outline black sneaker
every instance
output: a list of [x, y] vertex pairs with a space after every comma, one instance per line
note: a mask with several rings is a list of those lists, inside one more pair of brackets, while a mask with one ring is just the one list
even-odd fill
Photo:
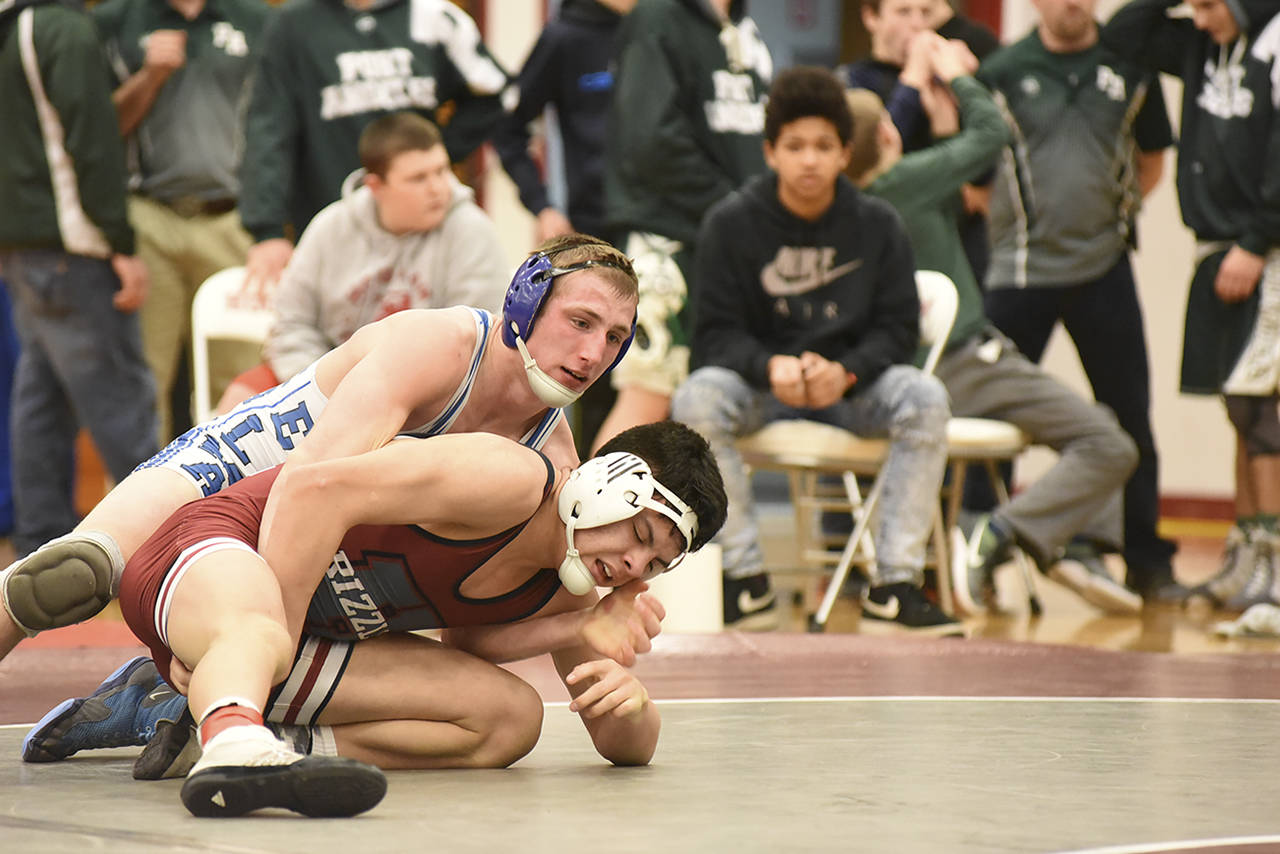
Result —
[[894, 627], [907, 630], [915, 634], [934, 636], [962, 636], [966, 634], [963, 625], [948, 615], [927, 599], [922, 590], [909, 583], [901, 582], [878, 587], [872, 587], [862, 601], [862, 617], [861, 630], [872, 632], [881, 631], [886, 627]]
[[769, 577], [765, 572], [742, 578], [733, 578], [726, 575], [723, 579], [724, 624], [727, 629], [747, 631], [768, 631], [778, 628], [779, 618], [775, 595], [771, 587]]
[[201, 757], [202, 753], [195, 722], [188, 708], [177, 721], [162, 721], [158, 723], [155, 733], [135, 760], [132, 773], [135, 780], [157, 780], [184, 777]]

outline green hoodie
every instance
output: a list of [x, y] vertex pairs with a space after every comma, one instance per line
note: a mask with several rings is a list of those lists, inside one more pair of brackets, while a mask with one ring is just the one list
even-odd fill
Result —
[[867, 193], [889, 201], [903, 218], [915, 256], [916, 269], [941, 271], [950, 277], [956, 286], [960, 305], [948, 343], [957, 344], [980, 332], [986, 324], [982, 295], [966, 256], [956, 223], [960, 204], [959, 192], [963, 183], [974, 180], [988, 170], [1008, 138], [1008, 128], [987, 90], [970, 76], [957, 77], [950, 85], [958, 100], [962, 131], [923, 150], [910, 152], [865, 188]]
[[126, 215], [126, 174], [124, 151], [109, 87], [110, 74], [92, 21], [87, 14], [46, 0], [0, 0], [0, 96], [5, 126], [0, 141], [0, 249], [48, 248], [98, 258], [134, 253], [134, 236]]

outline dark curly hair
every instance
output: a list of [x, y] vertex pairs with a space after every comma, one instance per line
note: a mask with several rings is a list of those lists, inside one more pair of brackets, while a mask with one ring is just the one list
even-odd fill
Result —
[[676, 494], [692, 509], [698, 520], [694, 542], [688, 545], [688, 551], [694, 551], [706, 544], [722, 528], [727, 512], [727, 498], [719, 468], [708, 444], [704, 438], [686, 425], [672, 421], [663, 421], [630, 428], [620, 433], [602, 446], [595, 456], [616, 452], [627, 452], [642, 458], [649, 466], [654, 476], [662, 485]]
[[778, 74], [771, 87], [765, 111], [764, 137], [771, 144], [775, 144], [785, 124], [804, 118], [815, 117], [827, 119], [833, 124], [842, 145], [848, 144], [853, 134], [854, 121], [844, 97], [844, 87], [832, 72], [824, 68], [800, 66], [787, 69]]

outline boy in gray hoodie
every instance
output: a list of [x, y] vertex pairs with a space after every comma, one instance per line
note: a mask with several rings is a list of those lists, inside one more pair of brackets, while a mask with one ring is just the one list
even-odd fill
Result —
[[360, 136], [361, 168], [348, 177], [341, 199], [325, 207], [304, 231], [281, 279], [274, 301], [275, 321], [264, 345], [265, 365], [241, 375], [222, 398], [216, 411], [225, 412], [247, 397], [289, 379], [348, 338], [359, 328], [403, 309], [466, 305], [497, 313], [507, 286], [500, 240], [492, 220], [475, 204], [473, 192], [454, 178], [440, 131], [428, 120], [411, 112], [398, 112], [374, 120]]

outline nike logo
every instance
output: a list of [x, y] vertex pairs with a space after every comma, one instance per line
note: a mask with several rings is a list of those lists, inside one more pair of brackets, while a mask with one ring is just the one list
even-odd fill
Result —
[[852, 261], [834, 268], [825, 272], [822, 276], [822, 283], [827, 284], [860, 267], [862, 263], [862, 259], [856, 259]]
[[894, 596], [889, 597], [888, 601], [883, 604], [877, 603], [869, 597], [864, 597], [862, 604], [865, 611], [878, 618], [891, 621], [896, 619], [900, 613], [900, 605], [898, 597]]
[[775, 598], [775, 593], [771, 591], [764, 595], [759, 597], [755, 597], [748, 591], [744, 590], [739, 593], [737, 602], [738, 608], [741, 614], [746, 615], [761, 611], [773, 606]]
[[[975, 530], [971, 536], [967, 545], [966, 554], [968, 567], [975, 568], [981, 566], [984, 561], [980, 550], [983, 530]], [[981, 524], [985, 527], [985, 523]]]
[[761, 283], [766, 293], [772, 297], [798, 296], [831, 283], [859, 268], [864, 261], [859, 258], [832, 267], [836, 251], [833, 247], [781, 247], [775, 257], [761, 272]]
[[166, 687], [162, 687], [153, 690], [149, 693], [146, 699], [148, 701], [155, 702], [160, 700], [167, 699], [173, 694], [172, 690]]

